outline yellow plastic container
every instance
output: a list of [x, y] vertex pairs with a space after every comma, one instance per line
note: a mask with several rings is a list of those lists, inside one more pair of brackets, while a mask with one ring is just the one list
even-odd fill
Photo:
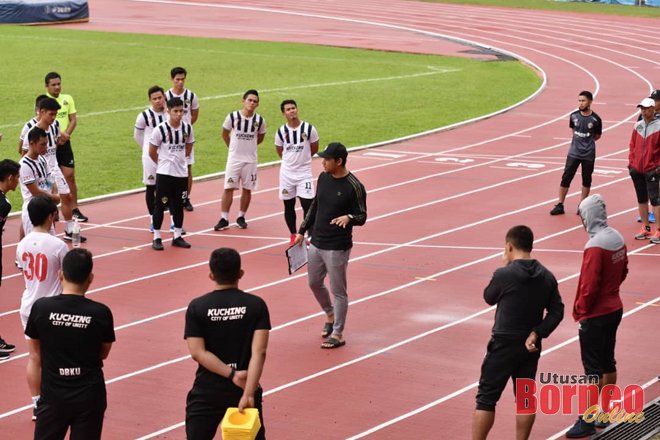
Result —
[[253, 408], [246, 408], [244, 414], [239, 413], [238, 408], [228, 408], [221, 424], [222, 440], [254, 440], [261, 427], [258, 410]]

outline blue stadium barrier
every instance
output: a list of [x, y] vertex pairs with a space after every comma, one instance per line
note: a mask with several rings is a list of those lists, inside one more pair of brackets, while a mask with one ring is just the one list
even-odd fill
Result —
[[89, 20], [89, 8], [87, 0], [0, 0], [0, 24], [44, 24], [62, 22], [80, 22]]

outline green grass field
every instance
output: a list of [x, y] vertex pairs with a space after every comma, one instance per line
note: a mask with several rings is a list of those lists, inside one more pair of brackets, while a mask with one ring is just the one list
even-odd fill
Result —
[[625, 5], [609, 4], [601, 4], [581, 2], [561, 2], [550, 0], [418, 0], [420, 1], [487, 6], [519, 8], [527, 9], [590, 13], [626, 16], [644, 17], [655, 18], [660, 17], [660, 8], [656, 7], [642, 7]]
[[[79, 123], [72, 139], [77, 165], [76, 172], [80, 198], [141, 187], [141, 151], [133, 139], [133, 127], [138, 113], [148, 106], [147, 88], [155, 84], [170, 88], [169, 70], [179, 64], [188, 70], [187, 86], [200, 96], [200, 116], [195, 128], [195, 176], [224, 171], [227, 149], [221, 139], [221, 125], [228, 113], [240, 108], [242, 93], [251, 87], [260, 90], [261, 102], [258, 112], [267, 120], [268, 134], [259, 151], [260, 163], [277, 160], [273, 142], [275, 131], [285, 121], [278, 108], [283, 99], [292, 98], [298, 101], [301, 118], [317, 126], [322, 145], [339, 140], [349, 147], [385, 140], [434, 128], [492, 112], [524, 99], [540, 86], [541, 80], [534, 71], [518, 62], [482, 62], [459, 58], [303, 45], [180, 37], [87, 32], [61, 29], [25, 27], [0, 27], [0, 37], [3, 42], [4, 79], [0, 88], [4, 101], [0, 130], [4, 135], [2, 144], [6, 157], [17, 158], [17, 144], [22, 125], [32, 117], [34, 97], [45, 91], [43, 78], [48, 71], [57, 71], [62, 75], [63, 91], [75, 98]], [[10, 197], [16, 210], [20, 205], [20, 195], [14, 194]]]

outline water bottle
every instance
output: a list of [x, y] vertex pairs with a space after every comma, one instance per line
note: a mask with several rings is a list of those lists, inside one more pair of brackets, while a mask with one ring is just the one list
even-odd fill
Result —
[[73, 229], [72, 234], [72, 246], [75, 248], [79, 248], [81, 245], [81, 241], [80, 234], [81, 230], [79, 222], [77, 218], [74, 221]]
[[47, 177], [46, 182], [48, 189], [48, 191], [52, 193], [53, 187], [54, 182], [55, 184], [55, 176], [54, 176], [51, 174], [50, 173]]

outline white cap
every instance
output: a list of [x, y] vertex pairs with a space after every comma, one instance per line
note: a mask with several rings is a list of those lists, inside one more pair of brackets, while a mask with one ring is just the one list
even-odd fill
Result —
[[640, 104], [637, 105], [638, 108], [642, 107], [647, 108], [651, 107], [655, 107], [655, 103], [654, 99], [648, 98], [646, 98], [642, 100]]

